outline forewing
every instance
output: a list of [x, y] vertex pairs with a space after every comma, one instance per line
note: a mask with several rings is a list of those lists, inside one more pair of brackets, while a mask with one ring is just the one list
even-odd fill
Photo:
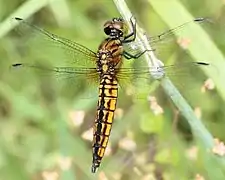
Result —
[[[91, 67], [91, 68], [95, 67], [96, 57], [96, 53], [82, 45], [65, 38], [59, 36], [49, 32], [45, 30], [27, 22], [19, 18], [15, 18], [13, 23], [18, 23], [18, 26], [16, 27], [14, 32], [20, 37], [18, 45], [21, 51], [29, 56], [29, 52], [34, 52], [36, 59], [46, 59], [50, 62], [59, 65], [74, 67]], [[29, 64], [30, 63], [35, 60], [29, 60]]]
[[[162, 54], [162, 52], [165, 52], [170, 51], [171, 47], [171, 45], [175, 46], [175, 47], [179, 45], [183, 48], [181, 49], [186, 49], [187, 47], [191, 42], [191, 40], [187, 38], [183, 37], [182, 39], [177, 39], [175, 35], [180, 34], [178, 35], [182, 36], [186, 33], [183, 33], [190, 28], [189, 27], [193, 24], [197, 24], [201, 25], [206, 24], [210, 22], [210, 20], [206, 18], [197, 18], [193, 20], [192, 20], [178, 26], [172, 29], [167, 30], [157, 35], [153, 36], [149, 36], [146, 34], [145, 33], [146, 37], [147, 38], [152, 49], [157, 54]], [[143, 45], [143, 42], [139, 41], [135, 41], [128, 44], [126, 44], [126, 47], [127, 51], [131, 52], [136, 53], [140, 52], [140, 46]]]

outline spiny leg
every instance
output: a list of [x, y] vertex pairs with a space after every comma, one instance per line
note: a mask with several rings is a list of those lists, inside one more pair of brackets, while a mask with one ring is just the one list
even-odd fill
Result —
[[132, 32], [126, 36], [125, 36], [123, 41], [121, 42], [123, 43], [127, 43], [135, 41], [136, 37], [136, 19], [134, 23], [132, 20], [133, 16], [130, 18], [130, 22], [132, 27]]
[[133, 54], [128, 53], [127, 51], [123, 51], [123, 55], [126, 59], [130, 60], [128, 59], [137, 59], [143, 55], [145, 53], [149, 51], [154, 51], [152, 50], [146, 50], [142, 52], [140, 52], [138, 53], [133, 55]]

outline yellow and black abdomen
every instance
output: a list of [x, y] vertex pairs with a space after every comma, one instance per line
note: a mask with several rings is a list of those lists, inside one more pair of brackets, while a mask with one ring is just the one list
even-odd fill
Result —
[[112, 126], [112, 123], [114, 118], [114, 114], [116, 107], [118, 92], [118, 83], [116, 79], [113, 75], [108, 74], [104, 75], [103, 75], [100, 81], [99, 92], [99, 98], [98, 103], [97, 112], [94, 124], [93, 145], [93, 153], [92, 170], [93, 174], [99, 166], [101, 162], [102, 157], [104, 156], [105, 150], [107, 146]]

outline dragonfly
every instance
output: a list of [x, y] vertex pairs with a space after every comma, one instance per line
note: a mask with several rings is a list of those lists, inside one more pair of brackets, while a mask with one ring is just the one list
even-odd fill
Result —
[[[129, 82], [132, 77], [145, 74], [149, 77], [151, 72], [161, 71], [166, 73], [167, 70], [176, 69], [176, 66], [161, 66], [157, 68], [142, 67], [138, 69], [134, 68], [128, 68], [124, 67], [124, 59], [130, 60], [131, 59], [139, 59], [142, 55], [151, 50], [145, 50], [133, 53], [125, 49], [125, 45], [129, 45], [131, 42], [135, 44], [136, 36], [136, 22], [132, 17], [128, 23], [123, 18], [113, 18], [105, 23], [103, 27], [105, 35], [107, 36], [99, 45], [97, 52], [93, 51], [86, 47], [78, 43], [51, 33], [35, 25], [29, 23], [21, 18], [16, 17], [14, 20], [19, 23], [19, 29], [27, 29], [37, 34], [39, 38], [47, 39], [58, 46], [59, 50], [64, 49], [62, 50], [69, 54], [71, 66], [45, 67], [30, 63], [22, 63], [20, 62], [12, 64], [12, 68], [29, 68], [35, 70], [39, 70], [47, 72], [52, 72], [58, 76], [72, 77], [74, 81], [81, 77], [88, 81], [98, 82], [98, 98], [96, 115], [94, 120], [92, 150], [92, 163], [91, 172], [95, 173], [100, 165], [106, 149], [111, 131], [118, 98], [118, 89], [120, 85], [123, 86], [122, 82]], [[153, 47], [167, 37], [171, 36], [174, 32], [184, 26], [184, 24], [154, 37], [149, 37], [149, 43], [153, 45]], [[197, 66], [205, 66], [209, 65], [208, 63], [200, 62], [193, 62], [192, 65]], [[205, 20], [204, 18], [197, 18], [192, 22], [201, 22]], [[132, 30], [128, 31], [129, 23], [131, 24]]]

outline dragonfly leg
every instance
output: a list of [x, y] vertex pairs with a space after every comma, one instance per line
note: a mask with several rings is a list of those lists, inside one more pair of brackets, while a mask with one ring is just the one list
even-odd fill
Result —
[[132, 28], [132, 32], [126, 36], [124, 38], [122, 42], [123, 43], [127, 43], [135, 41], [136, 37], [136, 19], [133, 23], [132, 17], [133, 19], [133, 15], [130, 19], [130, 21]]
[[151, 50], [145, 50], [145, 51], [135, 54], [134, 55], [129, 53], [125, 51], [123, 51], [123, 56], [127, 59], [129, 59], [127, 60], [134, 58], [132, 59], [136, 59], [140, 57], [145, 53], [149, 51], [153, 51]]

